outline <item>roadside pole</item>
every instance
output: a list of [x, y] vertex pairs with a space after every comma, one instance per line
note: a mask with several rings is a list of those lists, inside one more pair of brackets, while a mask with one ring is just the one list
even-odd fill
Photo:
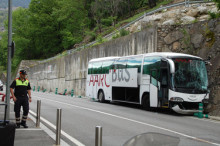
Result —
[[10, 83], [11, 77], [11, 56], [12, 40], [12, 0], [8, 0], [8, 56], [7, 71], [7, 78], [6, 93], [6, 105], [7, 103], [6, 119], [9, 120], [10, 118], [10, 85], [11, 81]]

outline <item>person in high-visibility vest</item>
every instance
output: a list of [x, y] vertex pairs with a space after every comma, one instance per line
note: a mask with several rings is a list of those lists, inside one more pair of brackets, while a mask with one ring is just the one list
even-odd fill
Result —
[[[29, 101], [30, 103], [32, 101], [31, 96], [31, 88], [30, 83], [28, 79], [26, 79], [26, 75], [27, 75], [25, 70], [20, 70], [20, 77], [14, 80], [10, 87], [10, 91], [13, 98], [14, 103], [14, 109], [16, 120], [16, 128], [20, 128], [20, 125], [24, 127], [24, 128], [28, 128], [27, 124], [26, 123], [27, 118], [29, 110]], [[23, 107], [23, 114], [21, 122], [20, 121], [20, 110], [22, 105]], [[13, 91], [14, 88], [14, 93]]]

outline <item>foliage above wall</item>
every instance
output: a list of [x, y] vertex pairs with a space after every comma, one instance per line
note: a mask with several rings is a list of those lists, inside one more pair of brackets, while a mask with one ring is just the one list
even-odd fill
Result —
[[[103, 32], [109, 30], [113, 31], [118, 22], [143, 11], [149, 8], [149, 4], [148, 0], [74, 0], [31, 0], [28, 8], [17, 8], [13, 13], [13, 39], [16, 44], [16, 51], [12, 66], [14, 70], [21, 60], [34, 59], [43, 59], [51, 57], [59, 53], [83, 44], [93, 40], [102, 38]], [[1, 39], [0, 40], [0, 57], [3, 58], [0, 63], [0, 66], [6, 66], [7, 58], [7, 31], [0, 32]], [[5, 22], [5, 30], [7, 30], [7, 22]], [[0, 2], [6, 4], [5, 0]], [[156, 2], [160, 2], [164, 0], [159, 0]], [[23, 2], [29, 2], [27, 0]]]

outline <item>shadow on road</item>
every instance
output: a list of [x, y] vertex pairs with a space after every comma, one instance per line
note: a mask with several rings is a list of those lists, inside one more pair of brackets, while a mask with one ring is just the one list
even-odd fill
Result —
[[[186, 115], [179, 114], [170, 109], [160, 108], [153, 108], [149, 111], [146, 112], [149, 112], [163, 114], [177, 116], [184, 116]], [[137, 109], [144, 111], [146, 110], [142, 109], [141, 105], [137, 104], [126, 103], [122, 102], [107, 102], [103, 104], [109, 104], [121, 106], [130, 108]]]

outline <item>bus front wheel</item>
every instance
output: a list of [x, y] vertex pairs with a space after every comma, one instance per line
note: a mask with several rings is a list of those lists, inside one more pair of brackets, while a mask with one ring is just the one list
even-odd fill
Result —
[[102, 103], [104, 103], [105, 102], [105, 98], [104, 94], [102, 90], [100, 90], [98, 96], [99, 101]]
[[142, 108], [145, 110], [150, 111], [150, 103], [149, 94], [145, 94], [142, 99]]

